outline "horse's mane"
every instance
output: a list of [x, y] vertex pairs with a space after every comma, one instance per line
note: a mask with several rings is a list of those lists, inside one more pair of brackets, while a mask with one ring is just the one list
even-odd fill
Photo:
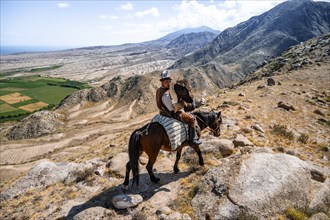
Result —
[[201, 112], [194, 112], [193, 114], [195, 115], [201, 119], [207, 124], [211, 124], [216, 120], [217, 116], [216, 112], [205, 112], [199, 111]]

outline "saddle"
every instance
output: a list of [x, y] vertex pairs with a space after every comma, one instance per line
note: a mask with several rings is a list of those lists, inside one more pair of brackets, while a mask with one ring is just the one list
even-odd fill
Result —
[[175, 150], [179, 147], [187, 140], [188, 140], [188, 127], [189, 125], [173, 118], [165, 117], [158, 114], [157, 115], [153, 117], [152, 122], [157, 122], [163, 126], [169, 138], [171, 149], [171, 150]]

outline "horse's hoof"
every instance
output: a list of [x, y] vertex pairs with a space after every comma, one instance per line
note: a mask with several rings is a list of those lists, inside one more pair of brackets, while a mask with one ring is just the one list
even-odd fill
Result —
[[152, 182], [157, 183], [160, 181], [160, 178], [156, 178], [156, 176], [153, 180], [152, 178]]
[[174, 168], [174, 173], [177, 174], [181, 171], [177, 168]]
[[204, 162], [202, 161], [198, 163], [201, 165], [199, 166], [204, 166]]
[[122, 189], [124, 190], [128, 190], [128, 185], [123, 185]]

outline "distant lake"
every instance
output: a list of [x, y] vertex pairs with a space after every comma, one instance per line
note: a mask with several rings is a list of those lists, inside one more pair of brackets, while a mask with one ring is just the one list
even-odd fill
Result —
[[40, 52], [55, 51], [69, 49], [73, 48], [77, 48], [77, 46], [1, 46], [0, 49], [0, 54], [9, 54], [27, 52]]

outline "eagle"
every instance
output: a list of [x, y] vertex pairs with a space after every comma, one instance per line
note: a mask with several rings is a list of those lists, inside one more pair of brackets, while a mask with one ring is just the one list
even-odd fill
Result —
[[188, 81], [184, 79], [178, 79], [174, 85], [174, 88], [175, 92], [177, 95], [178, 102], [180, 102], [184, 103], [184, 109], [186, 112], [193, 111], [195, 108], [195, 102], [193, 98], [192, 88], [191, 87]]

